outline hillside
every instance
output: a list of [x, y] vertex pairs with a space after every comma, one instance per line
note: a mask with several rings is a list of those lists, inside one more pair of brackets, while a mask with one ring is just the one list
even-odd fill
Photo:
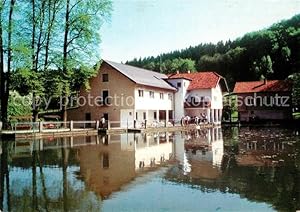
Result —
[[221, 41], [216, 44], [208, 43], [202, 43], [196, 46], [163, 54], [155, 57], [154, 56], [132, 60], [125, 63], [165, 73], [172, 73], [178, 71], [184, 72], [188, 70], [194, 71], [197, 70], [213, 70], [226, 77], [231, 89], [235, 81], [248, 80], [257, 80], [263, 76], [269, 79], [283, 79], [295, 72], [300, 72], [300, 13], [290, 19], [282, 21], [262, 30], [248, 33], [242, 37], [232, 41], [229, 40], [225, 42]]

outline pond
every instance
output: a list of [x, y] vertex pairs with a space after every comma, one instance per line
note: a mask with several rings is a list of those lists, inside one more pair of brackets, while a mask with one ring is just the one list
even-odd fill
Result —
[[138, 134], [105, 135], [82, 137], [49, 138], [37, 140], [2, 141], [0, 150], [1, 156], [1, 172], [0, 209], [5, 211], [159, 211], [300, 211], [300, 137], [297, 131], [288, 129], [276, 128], [217, 128], [198, 130], [189, 132]]

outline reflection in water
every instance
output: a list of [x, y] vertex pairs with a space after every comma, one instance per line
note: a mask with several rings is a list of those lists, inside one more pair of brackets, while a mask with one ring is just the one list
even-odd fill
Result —
[[[226, 193], [236, 193], [250, 200], [270, 203], [275, 209], [282, 210], [289, 210], [294, 211], [300, 208], [300, 144], [298, 135], [289, 130], [279, 129], [274, 128], [270, 129], [264, 129], [234, 128], [225, 130], [224, 143], [222, 137], [222, 132], [218, 133], [218, 129], [213, 132], [209, 131], [201, 136], [193, 136], [193, 134], [188, 134], [181, 140], [185, 140], [185, 146], [186, 152], [182, 152], [180, 164], [172, 167], [168, 170], [165, 176], [167, 180], [181, 184], [190, 185], [197, 189], [204, 191], [220, 191]], [[180, 168], [183, 163], [188, 163], [191, 169], [188, 173]], [[211, 133], [220, 136], [216, 136], [212, 139]], [[184, 160], [183, 154], [186, 154], [187, 160]], [[207, 143], [202, 140], [206, 138]], [[211, 146], [206, 145], [211, 142]]]
[[175, 148], [176, 158], [179, 162], [180, 167], [183, 171], [183, 174], [186, 175], [189, 173], [192, 175], [202, 174], [209, 178], [218, 175], [218, 170], [221, 164], [224, 152], [222, 133], [221, 127], [209, 129], [197, 130], [187, 134], [187, 132], [175, 135], [175, 141], [176, 139]]
[[[7, 211], [25, 211], [30, 209], [50, 211], [64, 210], [62, 211], [79, 210], [98, 211], [102, 208], [109, 208], [107, 203], [122, 201], [119, 195], [123, 193], [129, 195], [135, 187], [139, 195], [139, 189], [147, 187], [151, 194], [154, 188], [150, 182], [156, 178], [162, 179], [158, 183], [161, 188], [172, 188], [183, 192], [188, 185], [195, 191], [204, 195], [214, 191], [217, 195], [225, 197], [227, 193], [234, 193], [256, 202], [265, 202], [280, 210], [294, 210], [300, 207], [299, 141], [299, 137], [286, 130], [260, 130], [243, 128], [239, 130], [235, 128], [223, 130], [219, 127], [211, 129], [196, 130], [191, 132], [112, 135], [35, 140], [29, 140], [17, 142], [1, 142], [1, 178], [0, 209]], [[184, 196], [174, 196], [172, 202], [189, 202], [189, 193]], [[250, 207], [259, 207], [258, 203], [253, 203]], [[149, 209], [156, 210], [163, 209], [157, 206]], [[130, 207], [137, 203], [135, 198]], [[174, 204], [168, 204], [162, 207], [170, 207]], [[238, 197], [235, 201], [245, 201]], [[184, 187], [177, 187], [178, 183]], [[146, 204], [145, 199], [141, 207]], [[231, 208], [235, 209], [248, 209], [246, 208]]]

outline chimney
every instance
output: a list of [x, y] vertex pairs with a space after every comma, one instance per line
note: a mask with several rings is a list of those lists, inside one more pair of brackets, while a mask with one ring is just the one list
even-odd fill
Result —
[[177, 69], [176, 74], [179, 74], [179, 71]]
[[187, 72], [189, 75], [191, 73], [189, 69]]
[[264, 79], [264, 85], [268, 84], [267, 83], [267, 79], [265, 77]]

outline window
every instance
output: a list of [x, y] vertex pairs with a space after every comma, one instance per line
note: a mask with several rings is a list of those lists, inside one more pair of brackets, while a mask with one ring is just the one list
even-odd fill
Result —
[[144, 91], [142, 90], [138, 90], [139, 97], [143, 97], [144, 95]]
[[138, 112], [136, 112], [136, 120], [138, 120]]
[[155, 110], [154, 114], [154, 118], [156, 121], [157, 117], [157, 112]]
[[108, 82], [108, 74], [102, 74], [102, 82]]
[[172, 94], [169, 93], [168, 95], [168, 99], [172, 101]]
[[181, 86], [181, 82], [177, 82], [177, 88], [180, 88]]
[[160, 99], [164, 99], [164, 94], [162, 93], [160, 93]]
[[146, 112], [143, 112], [143, 119], [146, 120]]
[[153, 91], [149, 91], [149, 94], [150, 98], [154, 98], [154, 92]]
[[109, 94], [108, 90], [103, 90], [102, 93], [102, 97], [103, 105], [107, 105], [110, 104]]

